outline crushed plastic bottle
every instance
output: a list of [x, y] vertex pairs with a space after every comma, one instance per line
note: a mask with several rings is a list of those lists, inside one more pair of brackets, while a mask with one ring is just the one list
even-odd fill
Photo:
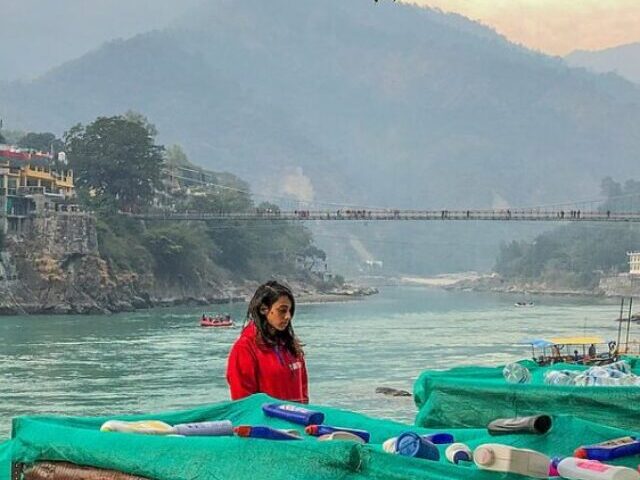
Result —
[[503, 369], [503, 375], [507, 383], [516, 384], [528, 383], [531, 379], [531, 375], [529, 370], [521, 364], [517, 363], [511, 363], [506, 365]]

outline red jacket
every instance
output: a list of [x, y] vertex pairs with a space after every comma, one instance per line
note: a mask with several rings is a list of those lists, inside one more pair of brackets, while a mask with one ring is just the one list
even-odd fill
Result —
[[252, 321], [243, 330], [230, 351], [228, 360], [226, 377], [229, 385], [232, 400], [240, 399], [255, 393], [265, 393], [277, 399], [304, 403], [308, 403], [308, 380], [304, 356], [296, 357], [282, 346], [273, 347], [257, 344], [258, 330]]

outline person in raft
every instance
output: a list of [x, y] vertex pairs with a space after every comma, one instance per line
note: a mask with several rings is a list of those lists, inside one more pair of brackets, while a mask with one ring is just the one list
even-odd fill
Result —
[[293, 330], [292, 321], [295, 311], [295, 301], [291, 290], [277, 281], [270, 281], [258, 287], [249, 305], [245, 325], [239, 337], [232, 347], [228, 358], [226, 378], [230, 388], [231, 399], [236, 400], [257, 393], [264, 393], [281, 400], [308, 403], [308, 381], [303, 349]]

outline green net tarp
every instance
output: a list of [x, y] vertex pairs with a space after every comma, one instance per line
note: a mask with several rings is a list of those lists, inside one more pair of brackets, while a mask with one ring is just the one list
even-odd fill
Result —
[[[505, 418], [543, 413], [558, 414], [569, 414], [598, 423], [626, 428], [640, 429], [640, 386], [579, 386], [545, 385], [544, 373], [549, 370], [584, 370], [588, 367], [562, 363], [542, 367], [531, 361], [525, 360], [518, 362], [531, 372], [531, 382], [523, 384], [508, 384], [503, 377], [503, 367], [461, 367], [443, 371], [424, 371], [416, 381], [414, 387], [414, 399], [419, 411], [416, 418], [416, 425], [427, 427], [483, 427], [496, 418]], [[626, 358], [634, 374], [640, 375], [640, 362], [635, 358]]]
[[[603, 426], [568, 416], [555, 416], [553, 429], [545, 435], [512, 435], [491, 438], [484, 429], [424, 429], [386, 420], [375, 419], [356, 413], [319, 406], [309, 407], [325, 413], [325, 423], [369, 430], [372, 435], [372, 443], [364, 445], [341, 441], [323, 442], [305, 435], [303, 441], [276, 441], [230, 437], [176, 437], [154, 436], [126, 433], [100, 432], [99, 427], [104, 421], [114, 418], [127, 420], [156, 419], [172, 424], [186, 422], [229, 419], [235, 424], [268, 425], [279, 428], [302, 428], [282, 420], [264, 417], [260, 405], [274, 400], [262, 394], [234, 402], [227, 402], [185, 411], [126, 417], [65, 417], [43, 416], [19, 417], [13, 421], [12, 440], [0, 445], [1, 480], [9, 480], [10, 462], [65, 461], [137, 475], [159, 480], [190, 479], [270, 479], [387, 479], [428, 479], [432, 480], [465, 479], [490, 480], [510, 477], [481, 470], [472, 465], [452, 465], [443, 457], [444, 446], [440, 447], [441, 461], [431, 461], [392, 455], [382, 451], [381, 442], [408, 430], [423, 433], [447, 431], [472, 448], [484, 443], [500, 443], [537, 450], [548, 455], [569, 455], [581, 444], [598, 442], [630, 434], [630, 430]], [[638, 459], [628, 458], [617, 464], [632, 466], [638, 463]]]

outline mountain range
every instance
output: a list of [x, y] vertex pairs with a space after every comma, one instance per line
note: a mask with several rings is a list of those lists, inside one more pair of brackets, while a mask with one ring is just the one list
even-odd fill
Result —
[[[549, 57], [515, 45], [490, 29], [460, 16], [406, 4], [365, 0], [210, 0], [167, 28], [111, 42], [32, 81], [14, 82], [0, 86], [0, 111], [7, 127], [62, 132], [77, 122], [91, 122], [95, 117], [135, 110], [147, 116], [158, 127], [161, 143], [181, 143], [191, 160], [207, 168], [229, 171], [248, 180], [257, 194], [316, 201], [334, 210], [348, 204], [401, 208], [502, 208], [563, 202], [597, 195], [601, 179], [608, 175], [622, 180], [640, 177], [640, 87], [615, 75], [600, 75], [570, 67], [560, 58]], [[396, 237], [411, 237], [413, 229], [396, 228]], [[445, 243], [451, 231], [442, 231], [441, 240]], [[474, 242], [473, 232], [460, 234]]]
[[565, 57], [569, 66], [586, 68], [592, 71], [600, 73], [608, 73], [613, 72], [631, 81], [640, 85], [640, 42], [637, 42], [597, 51], [575, 51]]

